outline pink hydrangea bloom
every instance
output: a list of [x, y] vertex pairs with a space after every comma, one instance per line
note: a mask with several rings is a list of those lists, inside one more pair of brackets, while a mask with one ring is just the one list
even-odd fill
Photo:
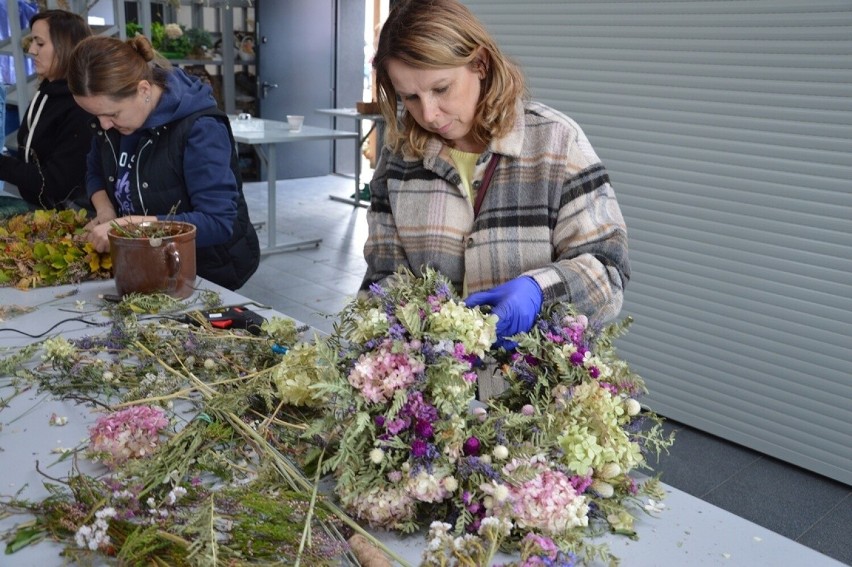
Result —
[[425, 370], [425, 365], [422, 360], [416, 358], [405, 352], [392, 352], [393, 341], [387, 340], [377, 350], [361, 355], [348, 376], [349, 383], [355, 388], [368, 400], [374, 403], [389, 401], [393, 396], [395, 391], [405, 388], [414, 382]]
[[508, 506], [510, 516], [519, 528], [527, 528], [537, 530], [545, 534], [556, 536], [578, 526], [588, 526], [588, 505], [584, 496], [577, 494], [570, 477], [563, 472], [549, 467], [542, 456], [537, 456], [525, 461], [514, 460], [505, 466], [503, 473], [510, 474], [519, 467], [528, 467], [537, 474], [533, 477], [516, 485], [509, 485], [509, 495], [502, 506]]
[[158, 445], [160, 431], [169, 425], [163, 409], [149, 406], [134, 406], [99, 418], [90, 429], [90, 452], [102, 454], [104, 463], [111, 468], [120, 465], [129, 459], [141, 457], [151, 454]]

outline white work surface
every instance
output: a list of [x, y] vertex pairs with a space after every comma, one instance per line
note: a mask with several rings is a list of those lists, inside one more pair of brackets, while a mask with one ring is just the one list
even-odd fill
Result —
[[240, 120], [232, 117], [230, 122], [236, 142], [252, 146], [267, 166], [267, 186], [268, 196], [267, 219], [267, 246], [261, 249], [261, 254], [267, 254], [297, 250], [318, 246], [322, 239], [313, 239], [280, 245], [276, 244], [276, 234], [277, 226], [276, 219], [277, 205], [276, 196], [277, 164], [275, 144], [320, 140], [353, 139], [356, 144], [356, 155], [360, 155], [359, 133], [308, 126], [303, 126], [298, 132], [290, 131], [286, 122], [254, 118], [247, 120]]
[[[667, 493], [664, 510], [656, 519], [642, 515], [637, 522], [638, 542], [617, 535], [602, 538], [625, 567], [673, 567], [701, 565], [734, 567], [787, 566], [818, 567], [840, 567], [842, 563], [676, 489], [663, 485]], [[90, 408], [70, 401], [57, 401], [49, 394], [38, 394], [34, 389], [11, 399], [0, 413], [0, 494], [7, 496], [15, 494], [26, 485], [19, 497], [37, 500], [48, 495], [41, 483], [44, 479], [36, 470], [36, 460], [43, 472], [54, 478], [62, 478], [70, 472], [71, 460], [57, 463], [58, 455], [52, 452], [55, 447], [74, 447], [88, 438], [88, 428], [96, 419]], [[76, 306], [82, 301], [83, 312], [101, 305], [99, 295], [115, 293], [114, 281], [87, 282], [78, 286], [63, 286], [26, 291], [0, 287], [0, 305], [39, 306], [35, 311], [0, 322], [0, 348], [24, 345], [32, 340], [3, 328], [12, 328], [39, 334], [59, 321], [81, 315]], [[62, 547], [52, 542], [46, 541], [11, 555], [0, 554], [0, 565], [19, 567], [48, 567], [68, 564], [58, 553]], [[424, 538], [420, 535], [404, 538], [381, 532], [379, 538], [411, 565], [419, 565]], [[51, 333], [78, 336], [103, 332], [96, 327], [74, 322], [63, 324]], [[207, 282], [199, 281], [202, 287], [219, 291], [226, 305], [243, 304], [251, 300]], [[24, 516], [0, 518], [0, 532], [26, 520]], [[52, 427], [48, 425], [52, 413], [69, 418], [64, 427]], [[263, 316], [280, 315], [272, 311], [251, 307]], [[5, 399], [11, 392], [4, 387], [0, 391], [0, 400]], [[76, 289], [79, 293], [66, 297], [56, 297]], [[87, 472], [85, 459], [78, 463], [83, 472]]]

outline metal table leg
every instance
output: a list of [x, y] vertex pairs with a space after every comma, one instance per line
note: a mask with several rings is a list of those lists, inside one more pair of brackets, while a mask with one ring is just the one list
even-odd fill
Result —
[[309, 239], [281, 245], [276, 245], [277, 233], [277, 200], [276, 196], [277, 174], [277, 161], [275, 147], [271, 143], [262, 145], [254, 145], [255, 149], [267, 167], [267, 187], [268, 195], [267, 224], [267, 246], [260, 251], [261, 255], [267, 255], [318, 247], [323, 239]]

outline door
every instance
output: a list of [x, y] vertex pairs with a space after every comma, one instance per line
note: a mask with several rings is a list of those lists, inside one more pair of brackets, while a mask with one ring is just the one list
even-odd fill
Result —
[[[285, 121], [288, 114], [299, 114], [305, 116], [305, 125], [329, 127], [327, 117], [315, 113], [314, 109], [334, 107], [335, 29], [335, 0], [259, 0], [256, 6], [258, 26], [258, 89], [260, 114], [262, 118]], [[304, 142], [277, 144], [277, 178], [284, 179], [326, 175], [332, 172], [333, 145], [331, 141], [310, 141]]]

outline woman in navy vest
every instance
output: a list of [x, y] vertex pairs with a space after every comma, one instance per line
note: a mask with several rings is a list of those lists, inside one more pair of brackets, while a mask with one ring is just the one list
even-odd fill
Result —
[[88, 226], [88, 237], [98, 251], [109, 250], [107, 232], [112, 224], [126, 225], [167, 218], [196, 225], [197, 271], [200, 276], [229, 289], [239, 289], [255, 271], [259, 262], [259, 245], [243, 195], [235, 144], [227, 116], [218, 109], [210, 87], [171, 65], [154, 51], [148, 39], [138, 35], [125, 41], [110, 37], [92, 37], [81, 43], [74, 51], [68, 74], [69, 87], [79, 105], [97, 118], [96, 131], [88, 157], [86, 187], [97, 214]]

